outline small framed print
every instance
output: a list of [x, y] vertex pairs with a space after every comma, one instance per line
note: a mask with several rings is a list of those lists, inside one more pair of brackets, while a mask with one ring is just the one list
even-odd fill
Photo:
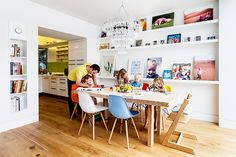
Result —
[[181, 34], [180, 33], [178, 34], [172, 34], [167, 36], [167, 43], [169, 44], [176, 43], [180, 43], [181, 41]]
[[133, 59], [129, 59], [128, 72], [129, 76], [132, 78], [135, 76], [133, 75], [140, 73], [143, 77], [144, 69], [144, 60], [141, 58], [131, 58]]
[[142, 40], [136, 40], [135, 43], [136, 48], [137, 47], [142, 46]]
[[162, 75], [163, 79], [172, 79], [172, 70], [163, 70], [163, 77]]

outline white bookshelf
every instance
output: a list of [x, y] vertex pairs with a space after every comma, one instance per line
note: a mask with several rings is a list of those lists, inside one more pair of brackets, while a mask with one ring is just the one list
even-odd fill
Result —
[[[9, 40], [9, 58], [10, 64], [9, 62], [10, 69], [9, 67], [10, 73], [9, 71], [10, 76], [10, 80], [9, 84], [10, 88], [9, 94], [10, 92], [10, 112], [14, 113], [17, 112], [22, 112], [23, 110], [27, 110], [27, 105], [28, 107], [27, 100], [27, 41], [26, 39], [24, 26], [20, 24], [10, 23]], [[16, 27], [17, 28], [19, 32], [16, 31]]]

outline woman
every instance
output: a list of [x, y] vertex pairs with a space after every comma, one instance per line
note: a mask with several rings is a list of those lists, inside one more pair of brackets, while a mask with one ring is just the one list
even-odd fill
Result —
[[115, 86], [118, 85], [124, 84], [128, 84], [129, 82], [128, 75], [127, 71], [123, 68], [121, 69], [120, 69], [118, 73], [115, 77]]

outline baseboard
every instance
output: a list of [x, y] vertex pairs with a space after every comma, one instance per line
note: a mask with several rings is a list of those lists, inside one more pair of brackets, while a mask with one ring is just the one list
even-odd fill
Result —
[[219, 121], [219, 127], [231, 129], [236, 129], [236, 121], [228, 120], [220, 118]]
[[18, 120], [11, 121], [5, 122], [0, 124], [0, 133], [5, 131], [9, 131], [8, 130], [23, 126], [25, 125], [39, 121], [39, 116], [37, 115], [31, 115], [33, 116], [28, 116], [24, 118], [22, 118]]
[[194, 119], [195, 119], [211, 122], [218, 123], [218, 118], [219, 120], [218, 115], [214, 115], [203, 113], [192, 113], [191, 117]]

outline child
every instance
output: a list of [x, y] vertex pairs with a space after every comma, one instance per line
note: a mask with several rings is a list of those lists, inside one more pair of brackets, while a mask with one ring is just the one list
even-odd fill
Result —
[[86, 84], [90, 87], [88, 88], [94, 87], [94, 83], [93, 78], [90, 74], [85, 75], [82, 79], [81, 82], [82, 83]]
[[127, 71], [123, 68], [121, 69], [120, 69], [118, 73], [115, 77], [115, 85], [122, 85], [130, 83], [129, 82], [128, 75]]
[[131, 84], [131, 86], [140, 88], [142, 85], [141, 80], [142, 82], [141, 78], [142, 80], [142, 75], [139, 73], [134, 76], [134, 80]]
[[[149, 88], [148, 90], [151, 91], [165, 93], [166, 91], [164, 84], [164, 82], [162, 78], [160, 77], [156, 77], [153, 81], [153, 83]], [[148, 123], [147, 120], [148, 114], [147, 107], [146, 105], [145, 112], [145, 121], [144, 128], [147, 128]], [[154, 121], [154, 129], [156, 129], [156, 106], [154, 109], [154, 118], [155, 116]]]

